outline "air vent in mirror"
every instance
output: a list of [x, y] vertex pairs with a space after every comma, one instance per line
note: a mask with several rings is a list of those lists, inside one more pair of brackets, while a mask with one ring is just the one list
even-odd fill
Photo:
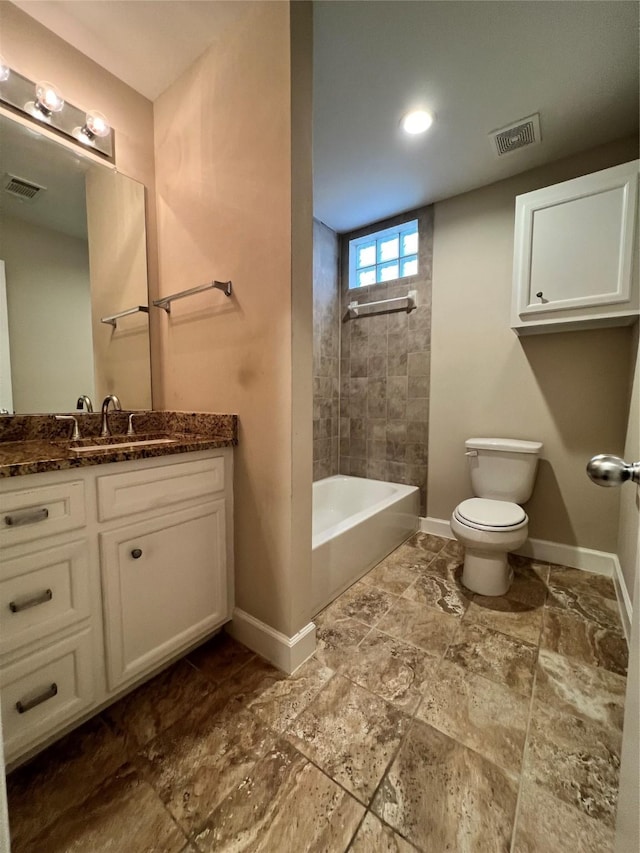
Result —
[[13, 196], [23, 201], [33, 202], [46, 188], [24, 179], [10, 174], [5, 174], [3, 184], [4, 191]]

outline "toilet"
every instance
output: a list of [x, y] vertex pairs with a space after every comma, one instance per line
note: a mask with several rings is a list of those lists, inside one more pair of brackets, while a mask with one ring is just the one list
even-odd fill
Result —
[[494, 438], [470, 438], [465, 443], [467, 460], [469, 465], [472, 490], [476, 497], [462, 501], [453, 512], [450, 523], [454, 536], [464, 547], [464, 565], [462, 579], [464, 586], [477, 593], [488, 596], [501, 596], [508, 590], [513, 578], [513, 570], [508, 566], [507, 555], [523, 545], [528, 535], [528, 516], [520, 505], [530, 498], [534, 484], [539, 456], [543, 446], [541, 442]]

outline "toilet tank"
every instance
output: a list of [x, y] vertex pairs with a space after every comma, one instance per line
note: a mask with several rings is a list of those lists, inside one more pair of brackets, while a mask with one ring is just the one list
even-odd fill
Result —
[[543, 446], [541, 442], [494, 438], [472, 438], [465, 441], [466, 452], [471, 478], [472, 492], [479, 497], [508, 501], [520, 504], [525, 503], [530, 497], [533, 489], [539, 456]]

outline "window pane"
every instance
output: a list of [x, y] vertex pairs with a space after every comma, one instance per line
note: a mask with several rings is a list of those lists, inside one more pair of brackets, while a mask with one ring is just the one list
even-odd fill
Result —
[[376, 283], [376, 270], [375, 266], [370, 268], [357, 271], [357, 287], [365, 286]]
[[374, 241], [372, 243], [359, 246], [357, 252], [357, 257], [356, 266], [359, 268], [370, 266], [376, 263], [376, 245]]
[[411, 257], [402, 259], [401, 264], [401, 277], [415, 275], [418, 273], [418, 261], [416, 256]]
[[378, 265], [378, 281], [387, 281], [399, 278], [399, 266], [397, 261]]
[[377, 241], [378, 245], [378, 262], [383, 262], [397, 259], [399, 254], [399, 239], [397, 234], [392, 237], [384, 238]]
[[418, 235], [417, 230], [412, 232], [406, 232], [401, 235], [401, 255], [403, 256], [413, 254], [417, 254], [418, 248]]

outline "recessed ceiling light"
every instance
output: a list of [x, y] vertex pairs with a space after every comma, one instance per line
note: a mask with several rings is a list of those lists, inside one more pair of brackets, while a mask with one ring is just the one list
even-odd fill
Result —
[[433, 122], [433, 115], [427, 111], [423, 110], [415, 110], [405, 114], [401, 121], [401, 126], [406, 133], [414, 135], [422, 133], [429, 129]]

